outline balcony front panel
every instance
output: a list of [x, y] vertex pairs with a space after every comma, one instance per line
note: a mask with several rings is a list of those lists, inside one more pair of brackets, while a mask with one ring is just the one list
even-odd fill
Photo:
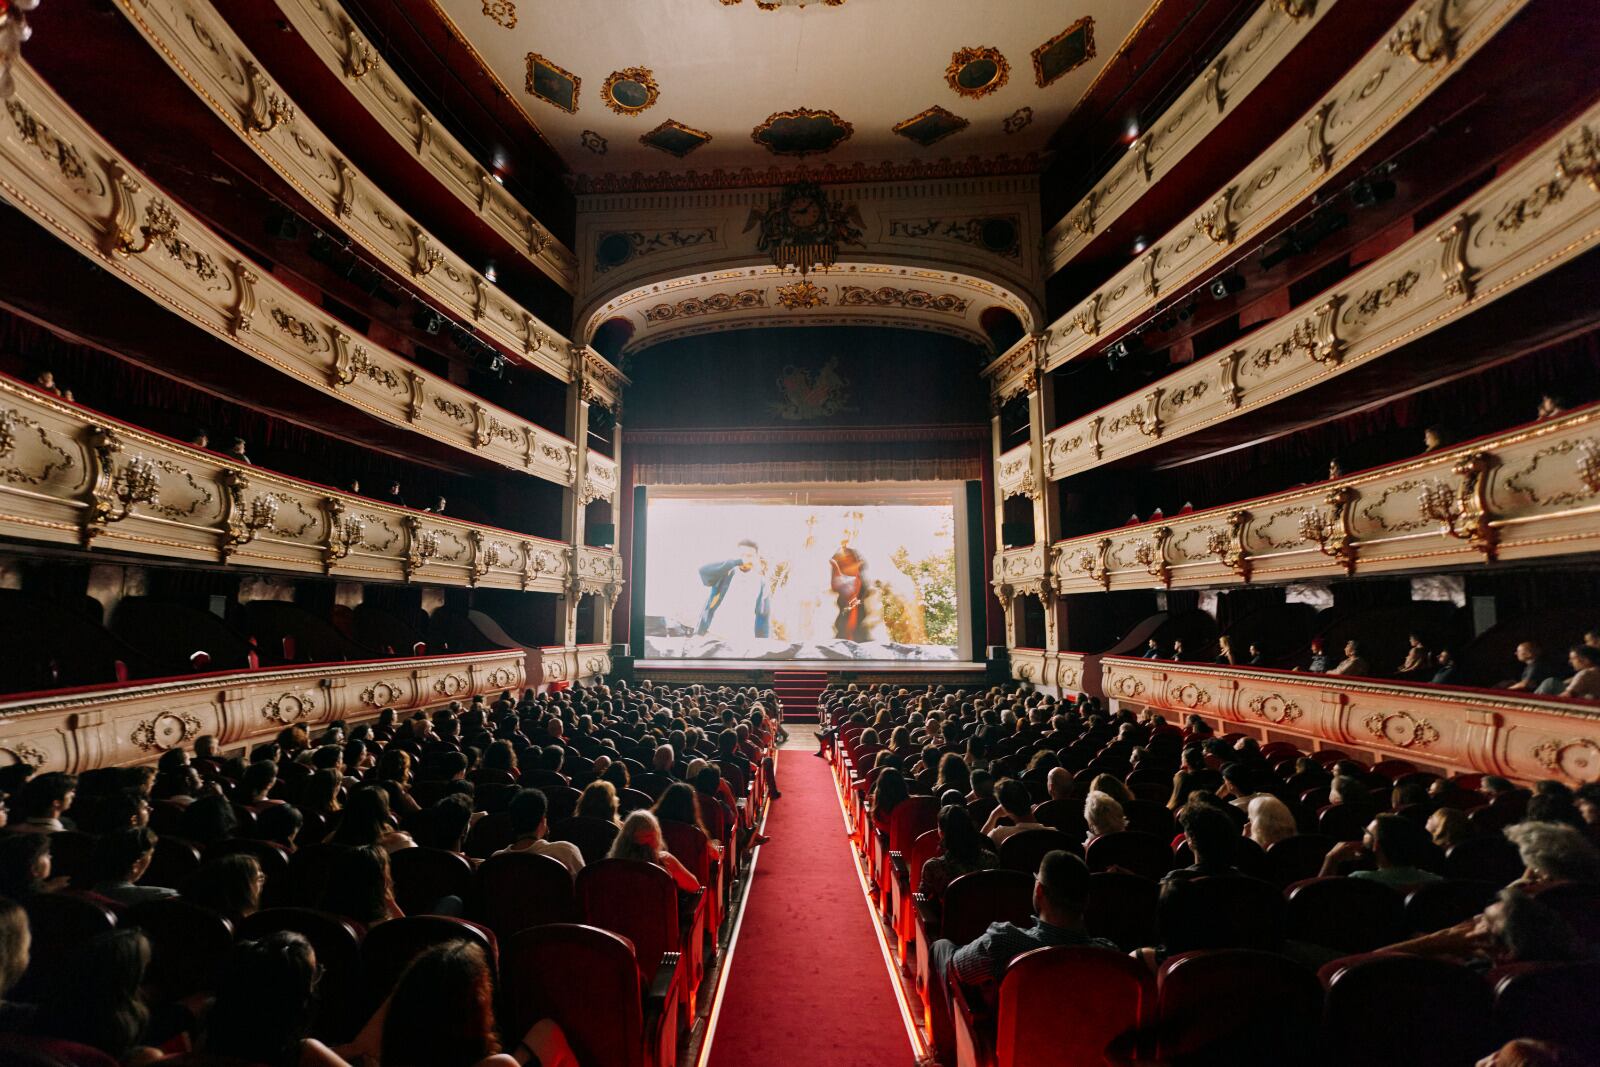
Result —
[[1532, 282], [1596, 247], [1600, 232], [1600, 106], [1590, 110], [1435, 225], [1277, 321], [1239, 340], [1231, 350], [1199, 359], [1142, 391], [1051, 431], [1044, 441], [1047, 478], [1057, 480], [1260, 409], [1393, 352]]
[[1002, 501], [1016, 495], [1032, 495], [1038, 492], [1037, 481], [1032, 471], [1031, 446], [1025, 443], [1001, 455], [996, 463], [996, 495]]
[[1164, 235], [1101, 288], [1051, 324], [1045, 367], [1050, 370], [1103, 345], [1106, 334], [1134, 324], [1155, 310], [1159, 302], [1198, 283], [1285, 214], [1300, 205], [1412, 111], [1478, 51], [1530, 0], [1418, 0], [1396, 24], [1392, 33], [1368, 52], [1317, 106], [1189, 218]]
[[1234, 585], [1249, 581], [1274, 583], [1415, 570], [1435, 571], [1477, 565], [1489, 559], [1533, 559], [1600, 550], [1600, 405], [1590, 405], [1555, 418], [1337, 480], [1235, 504], [1062, 541], [1051, 547], [1054, 587], [1063, 594], [1118, 589]]
[[1011, 674], [1014, 679], [1028, 683], [1053, 688], [1064, 695], [1084, 691], [1085, 656], [1080, 653], [1050, 651], [1034, 649], [1015, 649], [1010, 652]]
[[614, 601], [623, 581], [621, 556], [615, 549], [581, 546], [576, 551], [576, 563], [572, 579], [581, 594], [595, 594]]
[[1203, 72], [1151, 126], [1130, 145], [1127, 153], [1046, 235], [1047, 272], [1053, 274], [1075, 258], [1107, 225], [1126, 212], [1233, 113], [1307, 36], [1337, 2], [1316, 3], [1263, 3]]
[[28, 764], [38, 771], [80, 774], [93, 769], [153, 762], [166, 750], [192, 744], [197, 736], [213, 735], [224, 748], [270, 740], [283, 727], [302, 724], [314, 731], [335, 720], [358, 721], [390, 707], [402, 716], [481, 694], [493, 699], [503, 690], [517, 691], [526, 684], [526, 650], [518, 649], [452, 656], [436, 656], [232, 672], [0, 699], [0, 759]]
[[580, 645], [567, 647], [553, 646], [536, 650], [539, 657], [539, 681], [542, 686], [553, 683], [568, 684], [599, 680], [611, 671], [612, 664], [609, 645]]
[[1491, 773], [1522, 781], [1556, 778], [1575, 784], [1600, 781], [1600, 711], [1578, 702], [1499, 691], [1394, 683], [1349, 677], [1172, 663], [1108, 656], [1101, 661], [1104, 695], [1123, 704], [1156, 708], [1176, 716], [1197, 713], [1224, 729], [1272, 739], [1292, 740], [1306, 748], [1361, 749], [1379, 759], [1402, 759], [1453, 773]]
[[0, 192], [29, 216], [110, 273], [243, 352], [348, 405], [506, 467], [570, 487], [576, 460], [568, 440], [479, 398], [443, 378], [428, 374], [365, 338], [351, 335], [338, 320], [241, 256], [232, 246], [151, 186], [128, 161], [115, 153], [25, 65], [17, 66], [17, 93], [4, 103], [5, 119], [0, 121]]
[[506, 351], [564, 382], [577, 377], [584, 352], [516, 302], [407, 214], [372, 177], [357, 170], [273, 81], [213, 6], [204, 0], [118, 0], [118, 6], [154, 49], [235, 134], [322, 213], [329, 224], [348, 234], [366, 251], [440, 307]]
[[386, 504], [230, 461], [225, 455], [182, 445], [0, 376], [0, 537], [62, 543], [177, 560], [200, 560], [289, 573], [323, 573], [359, 581], [402, 581], [562, 592], [570, 575], [572, 550], [563, 543]]

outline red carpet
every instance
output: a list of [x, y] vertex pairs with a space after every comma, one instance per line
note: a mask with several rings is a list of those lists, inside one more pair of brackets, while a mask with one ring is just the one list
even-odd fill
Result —
[[761, 848], [707, 1062], [712, 1067], [908, 1067], [915, 1057], [859, 881], [828, 764], [801, 747], [779, 752], [779, 783], [784, 796], [772, 805], [766, 828], [773, 841]]

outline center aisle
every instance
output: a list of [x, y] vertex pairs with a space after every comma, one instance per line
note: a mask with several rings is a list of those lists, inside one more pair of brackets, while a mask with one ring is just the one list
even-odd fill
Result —
[[771, 806], [765, 830], [773, 839], [761, 848], [733, 955], [727, 985], [710, 1038], [709, 1067], [894, 1067], [913, 1063], [915, 1055], [858, 875], [828, 762], [810, 755], [815, 748], [793, 747], [780, 750], [778, 777], [784, 795]]

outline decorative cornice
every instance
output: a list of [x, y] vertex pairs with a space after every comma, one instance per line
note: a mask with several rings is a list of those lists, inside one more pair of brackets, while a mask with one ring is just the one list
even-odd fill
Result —
[[[353, 74], [350, 56], [374, 54], [373, 45], [356, 27], [338, 0], [276, 0], [279, 10], [329, 70], [339, 75], [352, 97], [399, 143], [415, 156], [458, 199], [472, 206], [484, 221], [546, 275], [569, 292], [575, 290], [577, 258], [475, 159], [392, 70], [380, 65], [360, 75]], [[516, 7], [508, 0], [484, 1], [484, 13], [509, 28], [516, 24]]]
[[[1595, 247], [1600, 238], [1600, 194], [1589, 179], [1600, 159], [1600, 106], [1590, 110], [1460, 205], [1445, 224], [1437, 224], [1313, 299], [1302, 308], [1235, 342], [1230, 351], [1197, 361], [1155, 382], [1147, 393], [1123, 399], [1051, 431], [1045, 440], [1047, 476], [1057, 480], [1237, 417], [1384, 356], [1528, 284]], [[1059, 365], [1058, 331], [1051, 331], [1049, 366]], [[1121, 288], [1107, 294], [1114, 305]]]
[[624, 442], [629, 448], [657, 445], [746, 444], [823, 444], [952, 441], [985, 441], [991, 430], [984, 424], [941, 424], [924, 426], [803, 428], [795, 427], [776, 427], [753, 429], [642, 429], [630, 428], [625, 431]]
[[1036, 152], [1019, 156], [1005, 155], [931, 161], [886, 161], [879, 163], [802, 164], [791, 166], [776, 164], [766, 168], [742, 168], [736, 171], [718, 169], [702, 173], [696, 171], [569, 176], [569, 183], [577, 196], [640, 192], [775, 187], [806, 181], [827, 185], [851, 183], [982, 177], [999, 175], [1036, 174], [1043, 169], [1043, 159]]
[[[574, 376], [567, 340], [493, 284], [419, 224], [373, 182], [342, 157], [331, 140], [296, 110], [208, 0], [116, 0], [116, 6], [192, 90], [242, 141], [321, 212], [329, 224], [350, 237], [398, 277], [409, 279], [428, 299], [514, 358], [566, 382]], [[485, 170], [479, 183], [494, 184]]]
[[[1090, 353], [1103, 345], [1105, 335], [1131, 327], [1158, 309], [1162, 296], [1190, 289], [1279, 219], [1302, 204], [1326, 182], [1424, 101], [1505, 25], [1530, 0], [1437, 0], [1450, 8], [1457, 41], [1452, 58], [1422, 64], [1392, 51], [1385, 42], [1374, 46], [1300, 122], [1207, 199], [1206, 205], [1151, 243], [1149, 250], [1052, 324], [1049, 368]], [[1100, 207], [1091, 194], [1088, 217], [1080, 210], [1068, 219], [1087, 236], [1098, 228], [1094, 213]], [[1397, 25], [1405, 26], [1420, 13], [1434, 10], [1436, 0], [1420, 0]]]
[[[109, 273], [237, 349], [308, 386], [379, 419], [507, 467], [568, 485], [571, 473], [545, 459], [544, 447], [566, 447], [566, 440], [417, 367], [365, 338], [350, 334], [344, 324], [266, 272], [260, 272], [196, 218], [162, 196], [24, 65], [18, 69], [18, 91], [0, 113], [0, 190], [25, 213]], [[572, 354], [562, 349], [562, 366], [570, 366]]]

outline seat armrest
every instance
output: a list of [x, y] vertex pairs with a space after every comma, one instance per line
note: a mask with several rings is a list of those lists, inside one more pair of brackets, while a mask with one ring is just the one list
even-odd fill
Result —
[[690, 894], [686, 894], [687, 898], [692, 901], [693, 907], [688, 909], [688, 918], [683, 917], [684, 909], [680, 909], [680, 929], [686, 932], [692, 929], [695, 923], [705, 912], [707, 889], [703, 887]]
[[896, 882], [905, 890], [909, 890], [909, 867], [901, 851], [890, 851], [889, 856], [889, 863]]
[[918, 892], [912, 896], [918, 922], [930, 939], [936, 939], [939, 935], [941, 925], [942, 911], [938, 903], [932, 900], [923, 893]]
[[663, 953], [656, 973], [645, 993], [645, 1000], [647, 1007], [653, 1004], [659, 1008], [673, 989], [673, 985], [682, 955], [680, 952], [672, 951]]

